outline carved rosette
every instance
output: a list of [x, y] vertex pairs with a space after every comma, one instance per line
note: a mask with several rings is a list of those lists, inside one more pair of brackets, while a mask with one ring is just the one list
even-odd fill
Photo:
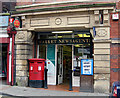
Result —
[[97, 36], [102, 37], [108, 36], [107, 35], [107, 31], [105, 29], [101, 29], [97, 31]]
[[25, 33], [21, 31], [16, 33], [18, 34], [16, 35], [17, 39], [24, 39], [25, 37]]
[[60, 25], [62, 23], [62, 19], [60, 18], [56, 18], [55, 20], [55, 24], [58, 25]]

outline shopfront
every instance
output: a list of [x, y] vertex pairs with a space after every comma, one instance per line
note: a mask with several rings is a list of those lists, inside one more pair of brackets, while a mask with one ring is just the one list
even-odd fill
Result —
[[93, 58], [92, 53], [93, 55], [93, 47], [92, 36], [88, 29], [83, 31], [64, 31], [46, 32], [39, 32], [38, 35], [38, 44], [37, 57], [39, 58], [43, 58], [47, 60], [48, 78], [48, 85], [67, 84], [65, 83], [69, 84], [69, 70], [72, 69], [73, 71], [72, 78], [73, 76], [73, 86], [75, 86], [79, 87], [80, 85], [80, 79], [81, 59], [91, 59]]
[[[110, 89], [110, 46], [111, 42], [110, 35], [110, 14], [114, 9], [114, 3], [92, 3], [88, 3], [84, 4], [80, 2], [74, 2], [75, 5], [70, 5], [73, 3], [68, 2], [62, 3], [64, 2], [54, 3], [45, 4], [41, 5], [37, 4], [33, 6], [30, 5], [26, 6], [18, 6], [15, 13], [13, 13], [12, 17], [20, 17], [22, 22], [21, 28], [17, 29], [17, 33], [15, 38], [16, 52], [16, 84], [23, 86], [28, 86], [28, 64], [27, 60], [33, 58], [43, 58], [47, 60], [48, 78], [48, 85], [56, 85], [68, 83], [69, 79], [68, 73], [69, 69], [73, 69], [72, 76], [72, 80], [73, 86], [81, 87], [82, 84], [85, 87], [86, 84], [93, 84], [95, 92], [99, 92], [103, 93], [104, 92], [108, 93]], [[86, 77], [82, 79], [80, 75], [81, 64], [80, 59], [93, 59], [93, 72], [92, 77]], [[68, 6], [65, 5], [68, 4]], [[91, 83], [90, 80], [88, 80], [91, 79]]]

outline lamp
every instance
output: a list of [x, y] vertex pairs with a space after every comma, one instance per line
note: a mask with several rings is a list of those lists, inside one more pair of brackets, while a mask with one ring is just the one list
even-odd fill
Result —
[[55, 32], [51, 32], [54, 33], [73, 33], [73, 31], [53, 31]]

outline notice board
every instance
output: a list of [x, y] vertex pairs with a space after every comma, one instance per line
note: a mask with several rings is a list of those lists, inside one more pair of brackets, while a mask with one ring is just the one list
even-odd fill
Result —
[[81, 59], [81, 75], [93, 75], [93, 59]]

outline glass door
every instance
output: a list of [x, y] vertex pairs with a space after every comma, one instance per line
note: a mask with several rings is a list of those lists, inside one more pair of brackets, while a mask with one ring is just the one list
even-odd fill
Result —
[[48, 70], [47, 74], [48, 82], [49, 85], [56, 85], [56, 46], [54, 45], [47, 45], [47, 56], [46, 65]]
[[58, 47], [57, 56], [57, 70], [58, 84], [64, 83], [63, 82], [63, 47], [59, 45]]

